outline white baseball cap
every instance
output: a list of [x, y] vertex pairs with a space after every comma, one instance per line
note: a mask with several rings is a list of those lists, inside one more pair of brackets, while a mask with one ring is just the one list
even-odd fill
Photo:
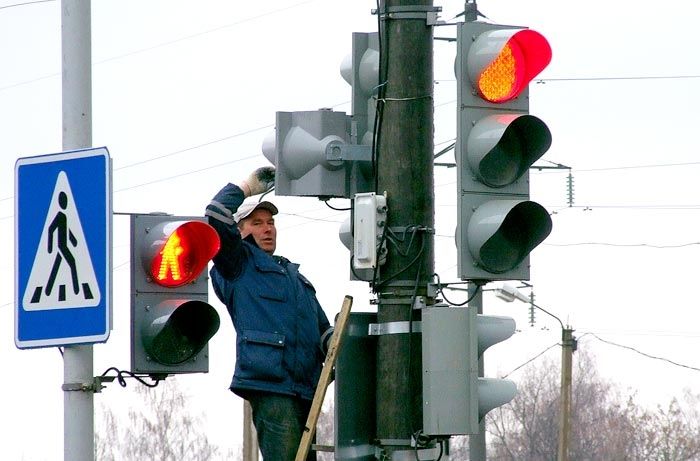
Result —
[[237, 223], [249, 216], [254, 210], [259, 209], [264, 209], [269, 211], [272, 215], [276, 215], [278, 211], [277, 207], [272, 203], [268, 201], [263, 201], [247, 200], [241, 205], [233, 216], [234, 221]]

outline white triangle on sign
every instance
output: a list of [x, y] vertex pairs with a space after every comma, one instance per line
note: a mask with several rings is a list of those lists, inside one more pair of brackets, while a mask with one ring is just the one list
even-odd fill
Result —
[[94, 307], [100, 304], [101, 295], [88, 247], [67, 176], [62, 170], [58, 175], [53, 193], [27, 285], [23, 297], [22, 306], [26, 311]]

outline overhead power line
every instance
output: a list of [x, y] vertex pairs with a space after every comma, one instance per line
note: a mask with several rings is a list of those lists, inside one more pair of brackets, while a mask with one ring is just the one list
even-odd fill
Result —
[[586, 77], [550, 78], [536, 79], [535, 83], [539, 84], [548, 82], [571, 81], [610, 81], [633, 80], [652, 80], [675, 79], [691, 79], [700, 78], [700, 75], [670, 75], [668, 76], [636, 76], [616, 77], [612, 76], [604, 77]]
[[569, 206], [551, 205], [547, 208], [552, 208], [554, 214], [564, 211], [564, 210], [579, 209], [583, 211], [590, 211], [594, 209], [618, 209], [641, 210], [700, 210], [700, 204], [695, 204], [681, 205], [677, 204], [655, 205], [613, 205], [591, 204], [586, 205], [577, 205]]
[[617, 336], [640, 336], [663, 337], [686, 338], [700, 338], [700, 332], [663, 330], [631, 330], [611, 328], [602, 329], [598, 328], [593, 329], [595, 330], [585, 329], [581, 331], [586, 332], [600, 334], [613, 334]]
[[666, 358], [661, 357], [648, 354], [637, 349], [629, 346], [623, 345], [606, 340], [601, 338], [595, 334], [589, 332], [584, 335], [589, 335], [595, 338], [604, 343], [625, 349], [630, 350], [636, 353], [649, 358], [666, 362], [676, 366], [688, 369], [695, 371], [700, 371], [700, 368], [695, 367], [679, 363]]
[[34, 1], [33, 1], [18, 3], [2, 6], [0, 6], [0, 10], [2, 9], [6, 9], [35, 4], [53, 2], [57, 0], [36, 0]]
[[[651, 359], [660, 360], [676, 366], [689, 369], [695, 371], [700, 371], [700, 368], [695, 367], [679, 363], [669, 359], [648, 354], [630, 346], [623, 345], [602, 339], [594, 333], [590, 332], [586, 332], [578, 339], [581, 339], [586, 336], [591, 336], [602, 342], [618, 347], [630, 350]], [[515, 372], [543, 355], [551, 349], [557, 346], [561, 345], [561, 343], [557, 342], [546, 348], [531, 358], [521, 364], [509, 372], [499, 377], [502, 379], [506, 378]]]
[[532, 362], [544, 354], [551, 349], [557, 346], [561, 345], [561, 343], [557, 342], [548, 347], [530, 359], [523, 363], [504, 375], [499, 378], [504, 379], [506, 378], [513, 373], [523, 367]]
[[[260, 130], [272, 128], [274, 125], [266, 125], [228, 136], [178, 150], [146, 159], [140, 161], [114, 168], [114, 171], [118, 171], [132, 167], [142, 165], [154, 161], [159, 160], [183, 153], [238, 137], [253, 133]], [[146, 183], [136, 185], [113, 191], [119, 192], [173, 179], [207, 170], [257, 157], [259, 155], [254, 155], [198, 169], [171, 176], [152, 180]], [[12, 200], [14, 196], [0, 198], [0, 202]], [[3, 216], [0, 220], [12, 217], [10, 216]]]
[[[270, 11], [211, 29], [178, 38], [151, 46], [101, 60], [93, 63], [93, 65], [99, 65], [108, 62], [121, 59], [181, 42], [229, 28], [267, 16], [298, 7], [305, 4], [314, 2], [317, 0], [307, 0], [286, 7]], [[0, 88], [1, 91], [32, 83], [54, 77], [60, 76], [60, 72], [55, 73], [16, 83]], [[0, 7], [0, 9], [45, 2], [56, 1], [54, 0], [37, 0], [37, 1], [21, 3]]]
[[660, 249], [679, 248], [700, 245], [700, 242], [693, 242], [671, 245], [657, 245], [645, 243], [629, 244], [622, 244], [603, 242], [578, 242], [574, 243], [563, 243], [559, 244], [555, 243], [544, 243], [543, 245], [553, 246], [557, 247], [580, 246], [597, 245], [601, 246], [624, 247], [643, 247]]
[[[656, 164], [634, 165], [626, 165], [611, 167], [592, 168], [584, 169], [571, 169], [575, 173], [585, 173], [592, 172], [611, 171], [620, 170], [641, 169], [652, 168], [675, 167], [696, 166], [700, 166], [700, 162], [681, 162], [677, 163], [664, 163]], [[559, 173], [558, 171], [546, 170], [543, 171], [539, 170], [535, 167], [531, 169], [538, 174], [548, 174]]]
[[284, 11], [292, 9], [305, 4], [314, 2], [317, 0], [308, 0], [274, 10], [266, 12], [260, 14], [211, 29], [199, 32], [168, 41], [142, 49], [104, 59], [100, 61], [96, 62], [96, 64], [100, 64], [120, 59], [134, 55], [174, 44], [226, 29]]
[[[172, 152], [153, 157], [140, 161], [118, 167], [113, 170], [117, 171], [136, 166], [139, 166], [147, 163], [190, 151], [228, 140], [238, 137], [253, 133], [260, 130], [274, 128], [274, 125], [266, 125], [228, 136], [185, 148]], [[250, 158], [249, 156], [244, 159]]]
[[253, 155], [251, 156], [245, 157], [238, 159], [221, 163], [198, 169], [194, 170], [190, 170], [182, 173], [170, 176], [152, 180], [144, 183], [138, 184], [131, 186], [122, 188], [114, 191], [116, 193], [138, 188], [153, 184], [170, 180], [202, 172], [228, 165], [242, 161], [252, 159], [258, 157], [258, 155]]

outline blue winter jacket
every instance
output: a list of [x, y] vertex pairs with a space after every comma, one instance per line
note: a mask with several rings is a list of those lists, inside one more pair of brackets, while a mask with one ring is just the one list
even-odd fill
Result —
[[332, 332], [329, 322], [315, 295], [315, 288], [298, 270], [299, 266], [282, 257], [270, 255], [259, 249], [252, 238], [243, 239], [232, 216], [245, 199], [243, 193], [237, 185], [228, 184], [214, 198], [207, 208], [208, 221], [219, 233], [222, 245], [218, 254], [214, 257], [211, 278], [216, 295], [227, 307], [237, 334], [235, 371], [230, 388], [233, 392], [245, 398], [247, 391], [259, 391], [290, 395], [312, 401], [325, 355], [325, 345]]

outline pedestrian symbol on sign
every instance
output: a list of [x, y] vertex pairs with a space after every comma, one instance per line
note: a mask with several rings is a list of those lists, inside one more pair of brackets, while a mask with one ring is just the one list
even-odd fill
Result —
[[92, 307], [97, 306], [100, 302], [101, 296], [77, 209], [66, 173], [61, 171], [58, 175], [40, 239], [38, 243], [29, 279], [24, 293], [22, 306], [26, 311]]

